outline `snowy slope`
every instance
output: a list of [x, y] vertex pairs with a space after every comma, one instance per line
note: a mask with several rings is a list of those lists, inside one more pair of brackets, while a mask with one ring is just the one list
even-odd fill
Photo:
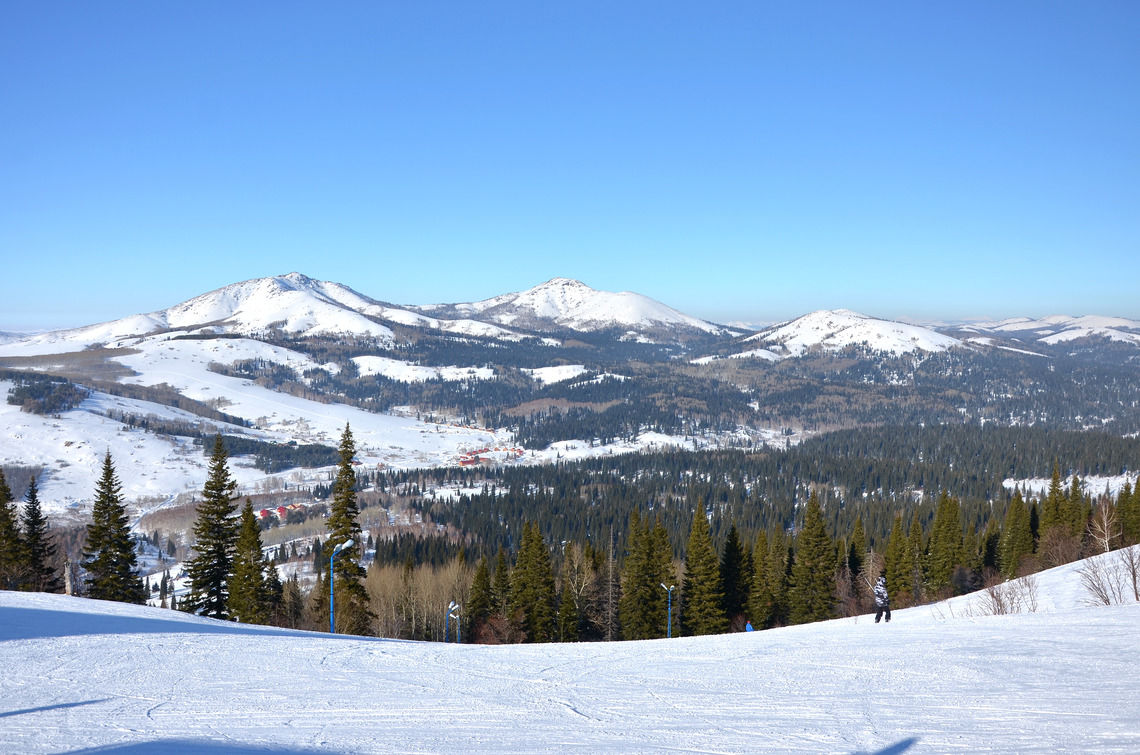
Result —
[[449, 313], [491, 321], [507, 327], [517, 327], [538, 330], [565, 329], [590, 332], [618, 327], [636, 330], [671, 328], [708, 333], [724, 333], [723, 328], [684, 314], [650, 298], [631, 292], [616, 293], [596, 290], [578, 281], [565, 278], [556, 278], [526, 291], [501, 295], [481, 302], [428, 306], [421, 309], [434, 313]]
[[169, 611], [49, 595], [0, 592], [0, 739], [8, 752], [202, 752], [206, 753], [529, 752], [1140, 752], [1140, 659], [1135, 652], [1140, 606], [1091, 607], [1082, 605], [1075, 565], [1038, 575], [1041, 613], [974, 617], [945, 604], [896, 612], [890, 625], [875, 625], [868, 616], [763, 632], [640, 642], [492, 647], [348, 638], [212, 621]]
[[26, 356], [77, 351], [96, 344], [114, 347], [128, 345], [124, 340], [170, 329], [192, 332], [208, 328], [210, 332], [249, 334], [263, 333], [273, 327], [301, 336], [344, 333], [374, 337], [387, 342], [393, 337], [391, 329], [370, 320], [352, 307], [368, 307], [372, 301], [342, 286], [315, 281], [297, 272], [282, 276], [256, 279], [233, 284], [188, 300], [167, 309], [82, 328], [45, 333], [0, 346], [0, 356]]
[[[117, 360], [137, 373], [123, 381], [145, 385], [167, 384], [189, 398], [205, 402], [218, 401], [225, 412], [256, 424], [255, 435], [282, 442], [319, 443], [335, 447], [346, 423], [350, 423], [362, 462], [396, 467], [429, 466], [453, 463], [464, 450], [507, 441], [488, 431], [422, 422], [411, 417], [374, 413], [341, 404], [325, 404], [270, 390], [250, 380], [222, 375], [210, 370], [209, 365], [258, 358], [289, 365], [300, 371], [320, 367], [307, 356], [251, 339], [180, 340], [161, 335], [131, 340], [133, 351]], [[206, 476], [205, 459], [185, 442], [150, 433], [128, 432], [124, 425], [101, 416], [110, 410], [192, 422], [198, 418], [161, 406], [98, 394], [58, 419], [22, 413], [16, 407], [0, 402], [0, 416], [7, 420], [0, 430], [0, 462], [27, 465], [42, 465], [47, 469], [40, 491], [45, 511], [57, 513], [73, 508], [79, 513], [89, 505], [104, 452], [112, 451], [128, 500], [200, 490]], [[235, 463], [234, 472], [240, 483], [251, 485], [266, 475]], [[0, 395], [6, 396], [10, 385], [0, 383]], [[233, 433], [248, 432], [233, 427]]]
[[817, 311], [791, 321], [774, 326], [744, 340], [743, 343], [751, 344], [756, 358], [771, 359], [777, 355], [789, 357], [800, 356], [812, 349], [819, 348], [825, 351], [839, 351], [851, 346], [862, 346], [872, 351], [897, 355], [918, 351], [937, 352], [962, 344], [958, 340], [923, 327], [871, 317], [844, 309]]
[[1123, 318], [1091, 315], [1075, 317], [1064, 315], [1056, 315], [1037, 319], [1020, 317], [998, 321], [970, 323], [968, 329], [984, 333], [991, 333], [1015, 337], [1027, 341], [1037, 341], [1052, 345], [1090, 337], [1100, 337], [1119, 342], [1140, 345], [1140, 321]]
[[430, 366], [417, 365], [402, 361], [383, 357], [364, 356], [351, 358], [358, 367], [361, 375], [381, 375], [395, 381], [406, 382], [423, 382], [433, 380], [451, 381], [482, 380], [494, 379], [494, 369], [487, 367]]

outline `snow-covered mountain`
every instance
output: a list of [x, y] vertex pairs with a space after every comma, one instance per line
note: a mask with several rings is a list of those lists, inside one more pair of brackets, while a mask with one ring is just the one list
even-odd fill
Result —
[[0, 592], [0, 664], [6, 671], [0, 694], [0, 739], [8, 752], [197, 752], [201, 753], [540, 752], [1135, 752], [1140, 751], [1139, 657], [1135, 651], [1140, 612], [1129, 591], [1123, 605], [1092, 605], [1077, 562], [1001, 586], [1020, 600], [1021, 612], [996, 615], [985, 591], [895, 613], [890, 624], [875, 624], [871, 615], [748, 633], [624, 642], [486, 646], [372, 639], [238, 624], [157, 608], [34, 593]]
[[390, 341], [393, 336], [391, 329], [367, 317], [364, 311], [379, 304], [342, 285], [317, 281], [298, 273], [250, 280], [225, 286], [166, 309], [81, 328], [48, 332], [4, 344], [0, 349], [0, 355], [15, 356], [71, 352], [98, 345], [108, 347], [133, 346], [134, 339], [171, 330], [192, 333], [257, 335], [275, 328], [292, 335], [352, 334]]
[[186, 334], [261, 335], [273, 330], [300, 337], [347, 334], [391, 344], [397, 340], [392, 327], [403, 326], [456, 335], [518, 341], [552, 331], [592, 332], [624, 328], [630, 340], [670, 339], [679, 334], [724, 334], [726, 329], [682, 313], [639, 293], [598, 291], [573, 280], [558, 278], [524, 292], [507, 294], [476, 303], [395, 306], [366, 296], [340, 283], [319, 281], [296, 272], [284, 275], [248, 280], [220, 288], [162, 310], [84, 327], [29, 335], [7, 334], [0, 339], [0, 356], [26, 356], [73, 352], [92, 347], [133, 347], [138, 338], [173, 330]]
[[1082, 316], [1054, 315], [1042, 318], [1017, 317], [999, 321], [975, 322], [962, 327], [963, 331], [1012, 338], [1026, 342], [1036, 342], [1048, 345], [1055, 345], [1087, 338], [1104, 338], [1112, 341], [1140, 346], [1140, 321], [1123, 318], [1088, 315]]
[[665, 331], [674, 331], [719, 334], [727, 332], [725, 328], [684, 314], [648, 297], [632, 292], [610, 292], [596, 290], [579, 281], [565, 278], [555, 278], [526, 291], [506, 294], [478, 302], [429, 305], [418, 309], [442, 317], [468, 317], [492, 322], [507, 327], [538, 331], [570, 331], [593, 332], [618, 328], [628, 330], [634, 335], [655, 335]]
[[874, 352], [898, 355], [917, 351], [939, 352], [962, 344], [959, 340], [924, 327], [871, 317], [847, 309], [815, 311], [794, 320], [775, 325], [743, 340], [747, 348], [735, 356], [753, 357], [771, 360], [801, 356], [813, 350], [836, 352], [852, 347], [862, 347]]

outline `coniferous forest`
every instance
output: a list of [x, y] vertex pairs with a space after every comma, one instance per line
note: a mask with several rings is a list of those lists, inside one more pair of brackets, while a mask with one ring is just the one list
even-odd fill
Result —
[[[1140, 451], [1140, 441], [1103, 434], [1041, 429], [955, 425], [869, 428], [824, 434], [792, 448], [617, 455], [540, 467], [515, 466], [360, 473], [352, 465], [354, 446], [350, 428], [344, 429], [325, 533], [303, 549], [265, 546], [249, 500], [242, 504], [229, 473], [225, 440], [216, 436], [186, 563], [191, 591], [178, 599], [167, 572], [162, 576], [161, 604], [225, 619], [328, 630], [330, 578], [336, 579], [336, 625], [341, 632], [419, 639], [493, 643], [638, 639], [766, 628], [868, 612], [874, 578], [885, 574], [893, 606], [903, 607], [973, 591], [1140, 540], [1140, 491], [1126, 482], [1118, 492], [1090, 489], [1080, 479], [1127, 474]], [[130, 603], [145, 600], [112, 460], [108, 454], [96, 492], [96, 517], [83, 534], [83, 558], [73, 592]], [[0, 477], [0, 576], [8, 589], [63, 591], [65, 574], [40, 510], [34, 476], [20, 503]], [[361, 527], [362, 517], [398, 506], [414, 511], [424, 526], [414, 533]], [[314, 564], [315, 585], [281, 577], [276, 564], [302, 559]], [[474, 491], [442, 499], [426, 494], [440, 486]], [[1047, 480], [1042, 489], [1023, 490], [1005, 480]], [[334, 547], [352, 541], [337, 557], [335, 576], [326, 568]], [[454, 600], [461, 609], [451, 618], [446, 607]]]

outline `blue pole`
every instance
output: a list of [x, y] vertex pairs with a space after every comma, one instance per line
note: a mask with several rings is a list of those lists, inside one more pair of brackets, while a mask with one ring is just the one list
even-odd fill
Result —
[[330, 557], [330, 571], [329, 575], [330, 601], [330, 633], [335, 635], [335, 630], [334, 587], [335, 583], [334, 572], [334, 560], [336, 553], [335, 549], [333, 553]]
[[667, 638], [671, 638], [671, 598], [672, 588], [668, 589], [667, 602], [668, 610], [667, 629]]

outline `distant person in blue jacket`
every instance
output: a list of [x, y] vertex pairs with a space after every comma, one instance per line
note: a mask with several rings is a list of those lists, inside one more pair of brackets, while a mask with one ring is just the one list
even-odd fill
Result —
[[875, 620], [877, 624], [884, 615], [887, 623], [891, 618], [889, 599], [889, 595], [886, 582], [885, 571], [878, 578], [873, 588], [873, 592], [876, 611]]

